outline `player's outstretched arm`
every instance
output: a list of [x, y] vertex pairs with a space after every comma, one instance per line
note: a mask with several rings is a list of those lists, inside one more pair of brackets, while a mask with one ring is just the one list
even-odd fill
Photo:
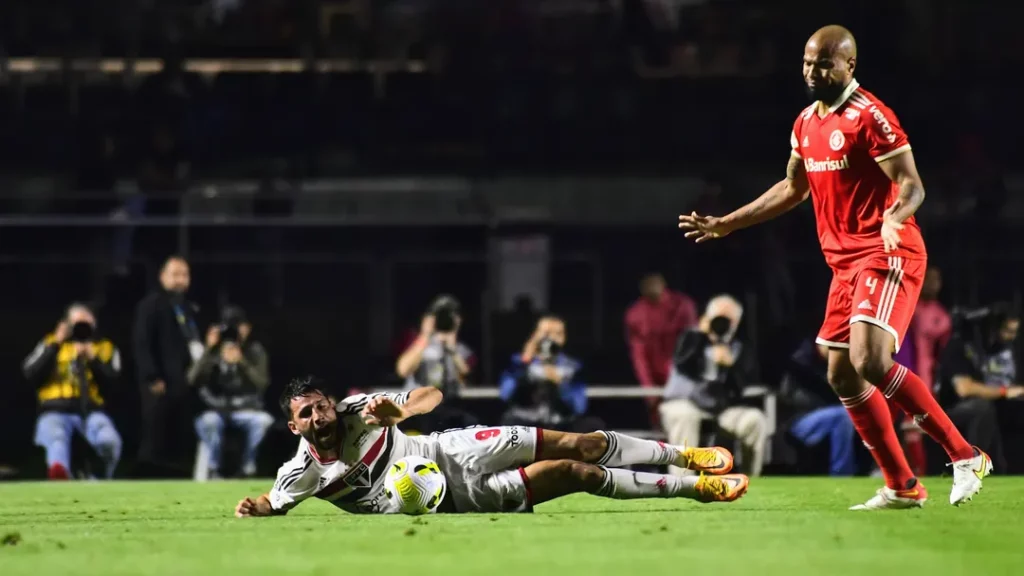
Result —
[[366, 423], [381, 426], [393, 426], [410, 417], [429, 413], [442, 401], [443, 395], [441, 391], [433, 387], [420, 387], [409, 392], [408, 398], [403, 405], [385, 395], [372, 397], [363, 409], [361, 415]]
[[893, 204], [886, 209], [883, 215], [882, 236], [886, 253], [898, 248], [900, 242], [899, 232], [903, 227], [903, 222], [914, 215], [925, 199], [925, 190], [916, 166], [912, 151], [908, 150], [879, 162], [879, 166], [882, 170], [899, 188], [899, 194]]
[[254, 500], [248, 497], [240, 501], [236, 507], [235, 516], [239, 518], [250, 517], [262, 517], [285, 514], [286, 510], [274, 510], [269, 499], [268, 495], [264, 494]]
[[804, 166], [801, 160], [796, 155], [792, 155], [787, 166], [787, 177], [774, 185], [755, 200], [727, 215], [719, 218], [692, 214], [679, 216], [679, 229], [688, 230], [686, 237], [695, 239], [698, 243], [725, 236], [732, 232], [775, 218], [792, 209], [806, 199], [810, 190]]

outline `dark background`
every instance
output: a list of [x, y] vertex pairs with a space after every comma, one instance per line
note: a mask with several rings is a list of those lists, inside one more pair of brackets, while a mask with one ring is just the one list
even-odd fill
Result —
[[[105, 393], [132, 460], [138, 408], [129, 341], [134, 305], [154, 285], [162, 258], [179, 251], [192, 261], [192, 297], [207, 322], [226, 301], [243, 305], [271, 355], [271, 402], [288, 377], [313, 371], [340, 388], [392, 385], [393, 345], [437, 292], [451, 292], [462, 300], [468, 321], [462, 338], [481, 356], [475, 384], [490, 384], [528, 335], [513, 313], [497, 309], [495, 241], [537, 233], [551, 238], [550, 308], [568, 319], [570, 350], [585, 362], [588, 382], [632, 385], [621, 319], [642, 274], [656, 269], [699, 302], [727, 290], [749, 304], [745, 329], [756, 344], [761, 379], [772, 385], [793, 346], [818, 328], [829, 276], [818, 250], [809, 205], [783, 219], [697, 249], [675, 229], [675, 214], [695, 209], [720, 213], [750, 199], [783, 175], [791, 123], [807, 102], [798, 72], [803, 42], [821, 24], [842, 23], [859, 38], [859, 81], [893, 108], [908, 131], [929, 195], [920, 217], [932, 261], [945, 271], [944, 302], [949, 306], [1020, 300], [1022, 252], [1017, 238], [1024, 212], [1017, 139], [1024, 131], [1024, 117], [1014, 112], [1021, 55], [1015, 4], [989, 2], [861, 1], [823, 5], [808, 2], [455, 0], [349, 2], [248, 0], [218, 23], [208, 1], [6, 3], [0, 10], [0, 204], [0, 283], [5, 321], [0, 343], [2, 461], [21, 461], [33, 451], [34, 393], [20, 377], [20, 363], [72, 299], [96, 303], [102, 332], [120, 345], [127, 364], [120, 390]], [[112, 266], [112, 245], [119, 225], [108, 216], [135, 193], [146, 197], [127, 271]], [[596, 405], [612, 426], [643, 426], [640, 402], [608, 401]], [[187, 165], [190, 173], [167, 190], [147, 185], [142, 167]], [[160, 155], [152, 146], [154, 130], [168, 128], [174, 151]], [[102, 69], [100, 57], [125, 66], [126, 71]], [[173, 73], [179, 62], [194, 72]], [[165, 73], [145, 72], [155, 62]]]

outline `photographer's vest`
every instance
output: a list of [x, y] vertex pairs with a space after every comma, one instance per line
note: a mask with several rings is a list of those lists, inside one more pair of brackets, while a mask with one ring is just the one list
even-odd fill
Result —
[[[104, 405], [104, 401], [94, 376], [87, 363], [83, 361], [76, 367], [77, 356], [74, 343], [66, 341], [59, 346], [56, 355], [54, 369], [47, 375], [37, 391], [37, 396], [41, 410], [53, 410], [78, 412], [84, 404], [96, 409]], [[120, 362], [114, 345], [106, 339], [92, 343], [96, 348], [96, 358], [102, 362]], [[44, 353], [48, 347], [56, 344], [55, 337], [51, 334], [46, 336], [33, 352], [33, 356]], [[81, 394], [83, 383], [88, 389], [88, 402], [82, 402]]]
[[[444, 395], [458, 396], [459, 390], [459, 372], [452, 355], [435, 336], [430, 341], [424, 350], [420, 364], [417, 368], [406, 380], [406, 389], [422, 387], [434, 387], [440, 389]], [[471, 352], [464, 344], [458, 343], [455, 351], [465, 362], [470, 358]]]

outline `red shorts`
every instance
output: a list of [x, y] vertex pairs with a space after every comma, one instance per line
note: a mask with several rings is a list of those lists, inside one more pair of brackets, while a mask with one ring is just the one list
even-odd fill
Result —
[[835, 269], [829, 292], [824, 321], [816, 339], [817, 343], [836, 348], [849, 348], [850, 324], [857, 322], [866, 322], [881, 327], [895, 338], [895, 351], [898, 351], [912, 320], [927, 267], [927, 261], [900, 257], [878, 256], [859, 261], [857, 266], [846, 269]]

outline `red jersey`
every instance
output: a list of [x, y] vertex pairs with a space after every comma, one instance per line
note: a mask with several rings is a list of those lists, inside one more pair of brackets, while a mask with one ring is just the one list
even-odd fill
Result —
[[[912, 149], [893, 111], [853, 80], [823, 118], [818, 115], [816, 103], [805, 109], [796, 120], [791, 136], [792, 154], [804, 162], [816, 216], [818, 237], [827, 263], [833, 268], [845, 268], [866, 257], [886, 254], [880, 233], [883, 221], [883, 213], [898, 197], [899, 187], [876, 164]], [[912, 216], [904, 222], [900, 247], [888, 256], [921, 259], [926, 258], [925, 244], [915, 220]]]

